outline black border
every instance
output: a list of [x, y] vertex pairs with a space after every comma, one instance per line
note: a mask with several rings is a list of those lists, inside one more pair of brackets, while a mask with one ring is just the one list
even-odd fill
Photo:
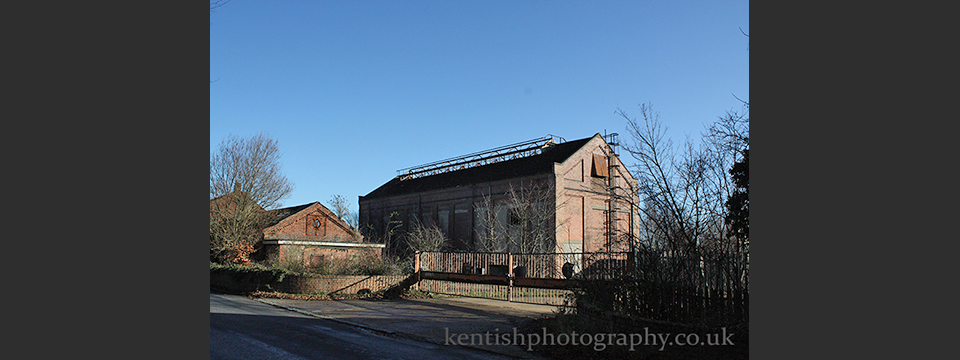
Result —
[[751, 162], [751, 290], [750, 355], [757, 358], [920, 358], [952, 353], [950, 332], [935, 324], [955, 306], [956, 296], [946, 294], [955, 287], [954, 252], [945, 248], [957, 235], [951, 230], [953, 201], [948, 201], [954, 164], [952, 131], [946, 129], [955, 112], [937, 107], [952, 106], [952, 79], [956, 66], [949, 11], [912, 4], [801, 3], [788, 5], [752, 2], [750, 36], [752, 141]]
[[[14, 214], [8, 225], [9, 299], [14, 300], [13, 341], [32, 340], [42, 346], [29, 346], [33, 357], [53, 357], [56, 353], [187, 358], [209, 356], [209, 313], [206, 235], [209, 138], [209, 10], [206, 3], [119, 3], [10, 5], [12, 35], [5, 51], [9, 107], [6, 135], [8, 206]], [[832, 3], [768, 4], [751, 4], [749, 43], [753, 150], [751, 178], [752, 230], [751, 357], [762, 358], [914, 357], [950, 344], [948, 334], [925, 331], [951, 298], [943, 293], [955, 285], [950, 258], [949, 206], [950, 130], [941, 125], [953, 113], [928, 109], [932, 104], [950, 105], [949, 84], [953, 44], [946, 9], [903, 9], [881, 4], [858, 6]]]
[[205, 358], [209, 356], [209, 280], [206, 219], [209, 140], [209, 10], [205, 3], [113, 3], [18, 4], [6, 8], [10, 39], [5, 49], [8, 96], [6, 141], [8, 190], [7, 207], [16, 213], [9, 223], [7, 258], [11, 271], [7, 294], [15, 303], [10, 305], [14, 346], [21, 345], [34, 357], [57, 358], [86, 354], [103, 357]]

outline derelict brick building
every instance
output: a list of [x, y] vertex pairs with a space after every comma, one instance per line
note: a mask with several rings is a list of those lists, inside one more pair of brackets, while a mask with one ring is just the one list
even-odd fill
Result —
[[270, 211], [274, 217], [273, 221], [263, 229], [262, 256], [268, 259], [272, 258], [278, 261], [294, 258], [306, 265], [314, 265], [323, 259], [346, 258], [356, 255], [379, 257], [384, 245], [364, 242], [358, 232], [319, 202], [304, 204]]
[[385, 245], [364, 242], [358, 231], [339, 218], [318, 201], [311, 203], [271, 210], [265, 210], [253, 201], [247, 193], [240, 190], [240, 185], [236, 184], [233, 192], [210, 200], [211, 238], [213, 237], [213, 219], [233, 217], [238, 208], [263, 214], [269, 219], [266, 223], [253, 227], [249, 230], [260, 234], [256, 245], [258, 249], [253, 255], [254, 260], [285, 261], [291, 259], [297, 259], [305, 265], [316, 265], [321, 259], [344, 258], [355, 255], [379, 257]]
[[[637, 203], [637, 181], [620, 161], [615, 152], [616, 133], [609, 137], [614, 147], [600, 133], [588, 138], [564, 142], [550, 136], [398, 171], [398, 176], [366, 195], [359, 197], [360, 220], [369, 241], [387, 241], [388, 251], [396, 253], [405, 251], [405, 235], [416, 222], [437, 225], [445, 235], [449, 249], [461, 251], [477, 251], [483, 220], [479, 211], [486, 197], [495, 203], [503, 203], [511, 186], [518, 188], [537, 184], [550, 191], [551, 214], [548, 225], [551, 248], [558, 252], [589, 252], [625, 249], [611, 246], [615, 239], [637, 234], [637, 219], [633, 210]], [[383, 235], [392, 220], [398, 226], [392, 237]], [[499, 221], [511, 222], [507, 216]]]

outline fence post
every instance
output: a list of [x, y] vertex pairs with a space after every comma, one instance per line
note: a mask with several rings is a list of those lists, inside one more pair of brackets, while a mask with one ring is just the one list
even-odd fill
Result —
[[415, 251], [414, 266], [415, 279], [416, 279], [415, 288], [418, 292], [420, 289], [419, 284], [421, 279], [420, 266], [420, 251]]
[[512, 302], [513, 282], [514, 277], [513, 268], [513, 260], [512, 253], [508, 253], [508, 271], [507, 276], [508, 280], [507, 299], [508, 301]]

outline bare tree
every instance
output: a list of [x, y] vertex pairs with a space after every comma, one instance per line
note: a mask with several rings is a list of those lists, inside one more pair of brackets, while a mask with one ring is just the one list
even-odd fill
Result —
[[345, 220], [350, 214], [350, 205], [346, 198], [341, 195], [337, 194], [332, 196], [328, 202], [330, 209], [339, 220]]
[[749, 238], [748, 165], [749, 143], [749, 103], [737, 98], [743, 105], [740, 111], [728, 111], [725, 116], [720, 117], [708, 130], [706, 136], [712, 150], [716, 153], [715, 158], [720, 159], [716, 171], [724, 173], [715, 175], [719, 178], [722, 174], [727, 181], [721, 195], [726, 201], [722, 210], [725, 222], [724, 234], [717, 237], [709, 257], [719, 261], [728, 263], [729, 273], [725, 274], [729, 279], [727, 288], [738, 289], [747, 288], [749, 268]]
[[475, 206], [475, 213], [478, 219], [478, 235], [477, 250], [491, 252], [536, 253], [555, 251], [555, 227], [556, 197], [554, 187], [543, 181], [532, 181], [515, 185], [511, 184], [500, 201], [494, 201], [490, 195], [485, 195]]
[[355, 229], [359, 230], [360, 226], [360, 221], [359, 212], [350, 212], [347, 216], [345, 220], [347, 224], [351, 226]]
[[222, 196], [234, 190], [235, 185], [239, 184], [239, 190], [245, 192], [257, 204], [265, 210], [281, 206], [280, 201], [291, 193], [293, 189], [293, 185], [281, 172], [280, 152], [277, 140], [271, 138], [262, 133], [257, 135], [246, 138], [231, 135], [220, 144], [218, 150], [211, 156], [210, 169], [210, 199]]
[[254, 252], [256, 243], [262, 238], [262, 228], [272, 221], [271, 213], [265, 210], [280, 206], [280, 200], [289, 195], [293, 185], [281, 174], [280, 157], [277, 141], [261, 134], [247, 138], [241, 138], [232, 135], [222, 142], [216, 152], [211, 155], [210, 170], [210, 236], [211, 256], [219, 261], [245, 263], [250, 261], [249, 255]]
[[414, 252], [418, 251], [422, 252], [429, 251], [439, 251], [445, 248], [446, 239], [443, 233], [436, 224], [424, 225], [419, 220], [411, 224], [411, 230], [407, 233], [406, 240], [410, 250]]
[[507, 193], [508, 219], [509, 228], [508, 235], [511, 251], [518, 253], [538, 253], [555, 251], [555, 229], [552, 222], [556, 210], [555, 193], [552, 186], [548, 186], [542, 182], [533, 182], [515, 187], [511, 185]]
[[395, 252], [402, 252], [403, 250], [396, 240], [398, 234], [403, 225], [403, 221], [399, 219], [400, 213], [395, 210], [384, 217], [382, 223], [376, 220], [369, 223], [364, 223], [360, 228], [363, 238], [373, 243], [383, 244], [387, 245], [387, 250]]
[[335, 193], [328, 201], [328, 206], [337, 218], [341, 220], [358, 231], [355, 236], [354, 240], [360, 241], [359, 226], [359, 213], [351, 211], [349, 201], [343, 196]]
[[256, 251], [256, 245], [262, 238], [262, 230], [271, 220], [271, 216], [253, 201], [243, 192], [239, 190], [210, 201], [210, 241], [211, 259], [224, 263], [235, 263], [246, 264], [251, 261], [250, 255]]
[[627, 120], [627, 129], [634, 143], [625, 144], [624, 148], [638, 163], [634, 168], [639, 181], [639, 195], [644, 206], [639, 210], [644, 238], [641, 245], [669, 255], [678, 262], [669, 268], [669, 277], [674, 281], [699, 281], [699, 269], [689, 265], [685, 259], [698, 259], [701, 255], [701, 244], [706, 238], [718, 233], [722, 225], [722, 218], [714, 215], [722, 211], [723, 201], [718, 196], [709, 176], [714, 164], [703, 148], [687, 141], [678, 154], [666, 134], [666, 129], [648, 103], [640, 106], [642, 122], [630, 117], [620, 109], [616, 112]]
[[743, 151], [749, 148], [749, 103], [737, 98], [742, 104], [741, 110], [737, 111], [729, 111], [723, 116], [722, 116], [708, 128], [706, 135], [707, 139], [715, 150], [734, 157], [734, 160], [739, 160], [742, 155]]
[[704, 324], [737, 322], [741, 324], [748, 319], [749, 277], [748, 201], [746, 197], [748, 188], [749, 120], [748, 116], [749, 102], [736, 98], [744, 105], [741, 111], [731, 111], [707, 128], [699, 142], [688, 139], [677, 148], [666, 135], [666, 128], [648, 103], [639, 105], [642, 120], [632, 118], [619, 108], [615, 113], [625, 118], [632, 143], [625, 144], [624, 148], [637, 162], [632, 168], [639, 182], [637, 212], [641, 232], [631, 242], [633, 270], [615, 277], [616, 281], [608, 282], [596, 276], [583, 282], [585, 289], [576, 293], [576, 302], [626, 314], [669, 321]]
[[640, 109], [642, 121], [629, 117], [624, 111], [618, 109], [617, 113], [626, 119], [628, 131], [634, 142], [623, 147], [637, 162], [634, 168], [639, 181], [639, 194], [643, 205], [638, 210], [641, 220], [642, 237], [640, 243], [642, 249], [665, 255], [668, 264], [661, 275], [663, 280], [695, 286], [702, 286], [711, 281], [700, 261], [706, 260], [723, 263], [724, 278], [728, 280], [741, 278], [745, 269], [743, 261], [748, 250], [732, 241], [727, 235], [726, 208], [725, 204], [734, 187], [728, 171], [737, 158], [737, 150], [748, 135], [743, 130], [742, 118], [730, 113], [709, 128], [703, 142], [698, 144], [688, 140], [678, 151], [665, 135], [666, 129], [649, 104], [641, 104]]
[[485, 194], [479, 201], [474, 203], [474, 213], [476, 217], [476, 227], [477, 241], [475, 247], [476, 251], [487, 252], [504, 253], [508, 251], [508, 244], [506, 237], [505, 222], [501, 219], [505, 218], [505, 212], [501, 211], [503, 207], [497, 205], [490, 194]]

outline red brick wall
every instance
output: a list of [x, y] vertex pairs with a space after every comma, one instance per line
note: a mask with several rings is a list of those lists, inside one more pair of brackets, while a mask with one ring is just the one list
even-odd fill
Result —
[[382, 248], [372, 248], [368, 247], [360, 248], [346, 248], [346, 249], [297, 245], [283, 245], [271, 244], [264, 246], [264, 250], [265, 258], [280, 264], [287, 261], [299, 260], [303, 265], [308, 266], [316, 265], [320, 258], [327, 260], [339, 260], [344, 261], [353, 256], [359, 256], [367, 259], [372, 258], [378, 259], [381, 258]]
[[[302, 240], [349, 242], [356, 242], [355, 237], [356, 233], [347, 225], [338, 219], [328, 210], [319, 203], [315, 204], [295, 214], [264, 230], [264, 239], [273, 239]], [[315, 227], [313, 223], [314, 218], [321, 222], [320, 228]]]
[[[565, 252], [582, 251], [601, 251], [606, 239], [605, 234], [606, 209], [608, 196], [606, 178], [595, 176], [594, 163], [594, 154], [607, 155], [607, 146], [602, 137], [596, 136], [563, 163], [556, 165], [554, 172], [530, 177], [504, 180], [494, 182], [374, 199], [361, 199], [360, 204], [360, 218], [362, 226], [372, 226], [375, 233], [382, 233], [388, 215], [395, 210], [403, 224], [396, 232], [401, 235], [410, 231], [410, 225], [415, 216], [427, 224], [446, 222], [445, 234], [457, 250], [473, 250], [472, 245], [477, 239], [474, 209], [474, 204], [480, 202], [485, 194], [492, 193], [495, 201], [501, 199], [511, 184], [527, 183], [535, 179], [554, 184], [557, 194], [558, 211], [555, 220], [557, 245], [557, 251]], [[638, 233], [637, 226], [631, 219], [633, 205], [626, 201], [621, 201], [615, 206], [623, 212], [618, 213], [618, 230], [621, 234]], [[637, 182], [620, 161], [614, 158], [614, 178], [624, 194], [631, 192], [635, 194]], [[402, 250], [402, 241], [394, 241], [393, 245], [401, 248], [387, 251]], [[401, 236], [395, 236], [395, 240], [400, 240]]]
[[338, 276], [316, 275], [289, 275], [284, 277], [283, 281], [272, 286], [281, 292], [303, 294], [315, 294], [336, 292], [342, 294], [355, 294], [362, 289], [367, 289], [373, 292], [385, 290], [399, 283], [408, 276]]
[[365, 258], [380, 258], [381, 248], [340, 249], [306, 247], [302, 250], [305, 263], [311, 265], [315, 264], [321, 257], [327, 260], [346, 260], [353, 256], [361, 256]]
[[[416, 219], [428, 226], [434, 224], [438, 225], [445, 234], [455, 250], [472, 250], [477, 237], [475, 220], [476, 216], [474, 206], [482, 201], [484, 196], [491, 194], [495, 202], [502, 200], [512, 184], [515, 187], [535, 181], [541, 181], [547, 183], [548, 188], [554, 180], [554, 175], [550, 173], [528, 177], [518, 178], [467, 186], [361, 201], [360, 206], [361, 225], [374, 227], [376, 233], [382, 232], [388, 215], [396, 210], [399, 216], [393, 219], [402, 221], [401, 227], [396, 230], [398, 239], [413, 229], [411, 225]], [[395, 252], [405, 250], [401, 241], [391, 243], [397, 248], [387, 250]]]
[[[607, 178], [596, 176], [598, 172], [594, 168], [594, 155], [598, 154], [605, 158], [608, 152], [606, 143], [600, 138], [594, 138], [559, 166], [556, 172], [557, 176], [559, 203], [564, 204], [558, 211], [558, 228], [557, 237], [559, 250], [565, 252], [585, 251], [589, 252], [604, 251], [605, 235], [606, 209], [608, 205]], [[619, 159], [614, 157], [615, 168], [611, 174], [622, 195], [632, 194], [634, 205], [639, 201], [636, 197], [637, 182]], [[635, 206], [626, 201], [618, 201], [615, 205], [617, 209], [617, 231], [622, 234], [638, 233], [637, 225], [630, 219], [636, 211]], [[626, 249], [610, 249], [616, 251]]]

